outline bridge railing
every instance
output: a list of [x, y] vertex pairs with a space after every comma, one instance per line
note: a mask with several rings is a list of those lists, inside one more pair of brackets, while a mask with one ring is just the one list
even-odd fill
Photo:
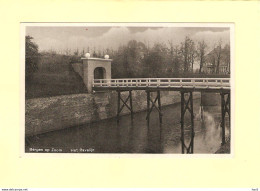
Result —
[[94, 79], [93, 82], [93, 87], [159, 87], [164, 88], [162, 87], [168, 88], [166, 87], [179, 88], [183, 87], [186, 88], [218, 88], [229, 89], [230, 87], [230, 79], [228, 78], [122, 78], [120, 79]]

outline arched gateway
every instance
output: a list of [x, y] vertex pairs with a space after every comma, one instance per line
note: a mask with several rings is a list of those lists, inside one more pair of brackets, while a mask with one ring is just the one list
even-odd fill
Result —
[[94, 79], [106, 79], [106, 72], [105, 68], [101, 67], [96, 67], [94, 71]]
[[79, 75], [83, 78], [84, 84], [85, 84], [87, 88], [89, 93], [92, 92], [92, 83], [94, 79], [111, 79], [111, 59], [91, 58], [80, 58], [82, 59], [82, 63], [77, 63], [73, 64], [73, 67], [75, 71], [79, 73]]

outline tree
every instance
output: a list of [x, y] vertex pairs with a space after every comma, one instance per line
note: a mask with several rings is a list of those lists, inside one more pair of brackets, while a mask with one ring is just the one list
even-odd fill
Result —
[[126, 46], [120, 46], [116, 52], [111, 49], [107, 49], [106, 52], [109, 56], [113, 57], [113, 66], [112, 70], [113, 76], [118, 76], [123, 75], [120, 77], [140, 77], [145, 75], [145, 61], [146, 49], [145, 45], [141, 42], [138, 42], [134, 40], [130, 40]]
[[79, 56], [79, 52], [78, 47], [74, 53], [74, 56]]
[[201, 40], [198, 44], [198, 56], [200, 64], [199, 73], [203, 72], [202, 71], [203, 66], [205, 62], [205, 54], [207, 46], [207, 45], [204, 40], [202, 42]]
[[194, 61], [196, 56], [196, 52], [195, 43], [192, 41], [191, 40], [190, 47], [190, 59], [192, 71], [193, 73], [194, 67]]
[[81, 55], [81, 57], [84, 57], [85, 55], [85, 49], [83, 48]]
[[222, 41], [220, 40], [216, 49], [215, 50], [217, 61], [216, 74], [219, 74], [219, 69], [221, 57], [222, 45]]
[[33, 73], [38, 69], [37, 65], [39, 61], [39, 58], [38, 45], [32, 41], [33, 39], [34, 38], [30, 36], [26, 36], [25, 49], [25, 68], [26, 80], [30, 79], [31, 78]]
[[172, 75], [174, 74], [178, 76], [181, 70], [182, 61], [181, 60], [181, 52], [179, 46], [176, 45], [175, 47], [172, 42], [173, 41], [168, 41], [170, 47], [169, 52], [169, 61], [172, 66], [172, 72], [171, 77], [175, 75]]
[[146, 57], [145, 63], [147, 67], [145, 68], [147, 68], [146, 72], [148, 72], [149, 77], [164, 77], [166, 73], [168, 60], [167, 59], [167, 47], [162, 43], [156, 43], [150, 51], [149, 55], [150, 56]]
[[230, 45], [228, 44], [226, 44], [225, 48], [224, 46], [225, 60], [224, 61], [226, 62], [227, 66], [227, 73], [230, 73]]
[[124, 46], [120, 46], [115, 54], [113, 58], [112, 66], [114, 66], [110, 69], [112, 69], [112, 77], [115, 78], [129, 77], [128, 71], [127, 54], [127, 48]]
[[179, 73], [184, 69], [180, 66], [182, 66], [181, 54], [180, 50], [178, 46], [175, 46], [173, 50], [173, 54], [174, 58], [173, 56], [174, 69], [174, 73], [177, 75], [179, 75]]
[[98, 56], [94, 48], [93, 57], [95, 58], [99, 57]]
[[195, 55], [195, 46], [193, 40], [186, 36], [184, 42], [181, 43], [181, 49], [180, 49], [182, 54], [184, 66], [184, 73], [190, 72], [189, 71], [191, 65], [193, 71], [193, 67]]
[[141, 42], [138, 42], [134, 40], [130, 41], [129, 40], [127, 47], [127, 57], [128, 71], [132, 77], [138, 77], [143, 76], [144, 62], [145, 46], [146, 45]]

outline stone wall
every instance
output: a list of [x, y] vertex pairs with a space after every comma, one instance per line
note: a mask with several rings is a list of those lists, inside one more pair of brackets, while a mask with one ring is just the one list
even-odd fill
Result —
[[[59, 96], [45, 98], [41, 98], [31, 99], [26, 100], [25, 121], [25, 132], [26, 136], [29, 136], [60, 129], [75, 126], [100, 120], [109, 118], [116, 117], [117, 113], [117, 92], [114, 91], [110, 92], [97, 92], [93, 94], [82, 94]], [[138, 112], [146, 109], [146, 91], [132, 91], [133, 101], [133, 106], [134, 112]], [[172, 104], [180, 102], [180, 92], [175, 92], [161, 91], [161, 102], [163, 106]], [[124, 108], [121, 114], [129, 114], [129, 110], [126, 108]], [[128, 96], [128, 92], [123, 92], [122, 94], [124, 98]], [[194, 94], [194, 99], [200, 97], [200, 94]], [[155, 93], [152, 93], [152, 96], [155, 97]]]

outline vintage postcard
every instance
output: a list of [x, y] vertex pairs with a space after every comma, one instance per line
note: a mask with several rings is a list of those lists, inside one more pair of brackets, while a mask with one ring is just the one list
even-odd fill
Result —
[[233, 152], [233, 143], [234, 69], [234, 24], [230, 23], [21, 23], [21, 66], [23, 94], [22, 100], [24, 108], [21, 149], [23, 154], [53, 154], [64, 153], [85, 156], [89, 156], [97, 154], [115, 154], [121, 157], [123, 153], [132, 156], [153, 156], [158, 153], [160, 157], [167, 156], [195, 156], [203, 154], [203, 156], [231, 156]]
[[1, 21], [0, 108], [0, 187], [4, 190], [48, 190], [48, 188], [74, 190], [102, 189], [153, 190], [166, 188], [170, 190], [185, 189], [203, 190], [239, 187], [252, 191], [259, 191], [260, 131], [260, 87], [260, 54], [260, 10], [259, 1], [93, 1], [63, 1], [3, 0], [0, 4]]

